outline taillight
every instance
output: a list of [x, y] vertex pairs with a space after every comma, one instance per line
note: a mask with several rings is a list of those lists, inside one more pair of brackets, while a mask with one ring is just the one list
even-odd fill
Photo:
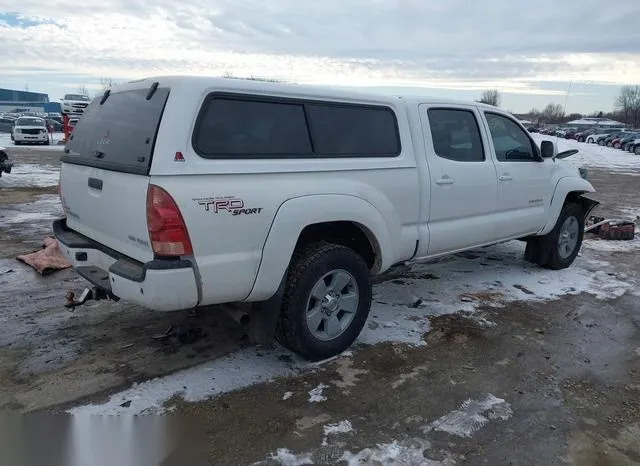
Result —
[[147, 226], [153, 250], [156, 255], [161, 256], [175, 256], [188, 255], [192, 253], [192, 247], [184, 221], [176, 203], [168, 193], [163, 189], [155, 185], [149, 185], [147, 192], [147, 202], [146, 206]]

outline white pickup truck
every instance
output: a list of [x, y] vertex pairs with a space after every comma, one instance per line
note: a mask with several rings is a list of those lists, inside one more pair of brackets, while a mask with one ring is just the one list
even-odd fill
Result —
[[366, 322], [371, 302], [371, 277], [405, 261], [431, 258], [513, 239], [526, 240], [526, 259], [553, 270], [570, 266], [580, 249], [585, 218], [597, 202], [582, 196], [595, 190], [574, 166], [557, 156], [554, 144], [545, 140], [539, 148], [514, 117], [494, 107], [479, 104], [340, 91], [332, 89], [235, 79], [190, 77], [161, 77], [126, 83], [94, 100], [75, 129], [62, 158], [60, 193], [66, 218], [54, 222], [54, 232], [61, 249], [80, 275], [113, 296], [160, 311], [188, 309], [223, 303], [254, 303], [250, 321], [260, 322], [261, 336], [274, 334], [284, 346], [311, 360], [338, 354], [353, 343]]

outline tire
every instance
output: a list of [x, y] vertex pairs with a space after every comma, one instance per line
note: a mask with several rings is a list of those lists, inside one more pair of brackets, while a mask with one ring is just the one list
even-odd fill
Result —
[[616, 149], [620, 149], [621, 147], [620, 143], [616, 143], [612, 145], [614, 146], [613, 147]]
[[554, 228], [548, 235], [550, 249], [547, 263], [542, 266], [554, 270], [559, 270], [569, 267], [574, 261], [580, 250], [584, 233], [584, 220], [582, 208], [579, 204], [571, 203], [566, 203], [563, 207]]
[[638, 145], [636, 145], [634, 149], [634, 153], [637, 155], [640, 155], [640, 144]]
[[[321, 360], [341, 353], [353, 343], [360, 333], [367, 319], [371, 304], [372, 288], [369, 270], [366, 263], [355, 251], [339, 245], [323, 242], [308, 245], [295, 253], [289, 269], [283, 295], [282, 306], [276, 330], [276, 339], [286, 348], [309, 360]], [[347, 284], [337, 291], [332, 289], [336, 279]], [[343, 300], [346, 295], [350, 297], [348, 307]], [[334, 298], [341, 294], [341, 299], [330, 301], [326, 298]], [[354, 312], [346, 312], [346, 308], [351, 308]]]
[[592, 138], [588, 138], [586, 142], [589, 143], [593, 143], [593, 139]]
[[604, 146], [604, 142], [603, 140], [599, 140], [597, 143], [599, 144], [597, 145]]

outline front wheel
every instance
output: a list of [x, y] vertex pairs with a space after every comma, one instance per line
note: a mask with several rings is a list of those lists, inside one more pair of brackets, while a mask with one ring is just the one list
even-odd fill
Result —
[[637, 155], [640, 155], [640, 144], [638, 145], [636, 145], [634, 149], [634, 153]]
[[578, 204], [570, 203], [566, 203], [563, 208], [558, 219], [555, 227], [549, 234], [549, 243], [550, 249], [547, 263], [543, 265], [550, 269], [557, 270], [569, 267], [574, 261], [581, 247], [584, 231], [584, 221], [582, 208]]
[[372, 290], [369, 270], [366, 263], [355, 251], [339, 245], [322, 242], [318, 242], [303, 248], [295, 254], [288, 273], [276, 335], [279, 342], [285, 347], [309, 360], [320, 360], [339, 354], [348, 348], [359, 335], [366, 321], [370, 310]]

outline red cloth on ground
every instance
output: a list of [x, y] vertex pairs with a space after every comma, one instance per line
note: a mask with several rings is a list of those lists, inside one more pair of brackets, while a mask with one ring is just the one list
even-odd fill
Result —
[[53, 238], [47, 237], [44, 241], [43, 249], [37, 251], [29, 254], [19, 255], [16, 259], [30, 266], [43, 276], [54, 271], [64, 269], [71, 267], [71, 265], [60, 252], [57, 241]]

